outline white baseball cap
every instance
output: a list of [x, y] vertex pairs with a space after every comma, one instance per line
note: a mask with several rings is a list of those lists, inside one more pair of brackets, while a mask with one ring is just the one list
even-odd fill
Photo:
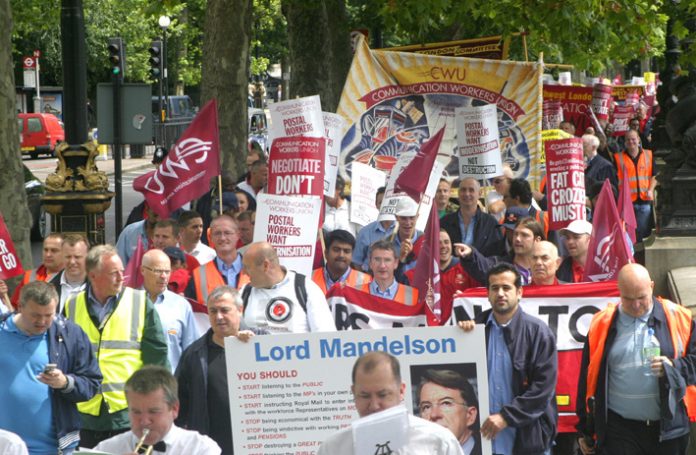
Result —
[[573, 220], [567, 227], [560, 230], [561, 235], [563, 235], [567, 232], [571, 232], [575, 234], [586, 234], [591, 235], [592, 231], [592, 224], [585, 220]]

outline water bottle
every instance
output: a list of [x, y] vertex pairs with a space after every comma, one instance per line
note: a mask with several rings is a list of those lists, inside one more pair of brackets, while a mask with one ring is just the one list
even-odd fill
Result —
[[650, 327], [647, 332], [647, 334], [644, 339], [642, 352], [643, 356], [644, 375], [649, 376], [653, 375], [651, 368], [651, 363], [654, 358], [660, 355], [660, 345], [654, 333], [654, 329]]

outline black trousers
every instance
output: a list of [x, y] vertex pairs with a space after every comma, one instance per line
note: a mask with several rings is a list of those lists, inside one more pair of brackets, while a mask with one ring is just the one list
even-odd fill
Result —
[[608, 411], [607, 431], [601, 453], [603, 455], [685, 455], [689, 438], [688, 434], [678, 438], [660, 442], [660, 426], [659, 421], [647, 422], [626, 419], [611, 411]]

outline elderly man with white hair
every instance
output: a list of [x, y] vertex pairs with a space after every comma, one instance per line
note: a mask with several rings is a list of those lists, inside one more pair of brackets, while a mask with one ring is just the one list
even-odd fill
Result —
[[587, 188], [593, 182], [602, 182], [608, 178], [611, 184], [618, 188], [618, 180], [616, 170], [609, 161], [597, 153], [598, 148], [600, 144], [600, 140], [597, 136], [590, 134], [586, 134], [582, 136], [583, 150], [586, 164], [585, 175]]

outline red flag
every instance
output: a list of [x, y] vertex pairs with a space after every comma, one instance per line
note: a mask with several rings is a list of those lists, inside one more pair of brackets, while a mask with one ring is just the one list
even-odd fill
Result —
[[417, 202], [421, 200], [422, 195], [425, 191], [429, 181], [430, 174], [439, 150], [442, 139], [444, 135], [445, 127], [443, 127], [432, 137], [422, 144], [418, 152], [411, 162], [404, 168], [395, 183], [395, 192], [404, 192]]
[[142, 240], [139, 236], [135, 251], [132, 254], [124, 272], [124, 285], [136, 289], [142, 288], [143, 283], [143, 279], [141, 271], [142, 258], [144, 254], [144, 249]]
[[22, 265], [16, 252], [10, 235], [8, 231], [2, 215], [0, 213], [0, 279], [5, 280], [23, 274], [24, 272]]
[[209, 188], [209, 179], [220, 174], [220, 160], [217, 109], [215, 100], [211, 100], [200, 111], [186, 130], [179, 139], [158, 169], [154, 170], [135, 179], [133, 183], [134, 189], [143, 193], [148, 204], [160, 217], [166, 218], [172, 212], [192, 200], [203, 195]]
[[624, 265], [633, 261], [629, 246], [624, 232], [608, 178], [604, 183], [601, 191], [597, 199], [593, 216], [593, 231], [590, 239], [584, 273], [583, 281], [602, 281], [616, 279], [618, 272]]
[[637, 223], [631, 197], [631, 191], [627, 173], [624, 171], [622, 181], [620, 185], [618, 211], [623, 222], [625, 229], [633, 243], [636, 244], [636, 235]]
[[419, 303], [425, 303], [424, 307], [427, 317], [428, 325], [440, 325], [444, 322], [442, 317], [440, 281], [439, 260], [439, 236], [440, 226], [437, 205], [432, 204], [429, 218], [424, 235], [424, 240], [419, 252], [414, 274], [413, 287], [418, 288], [418, 297]]

